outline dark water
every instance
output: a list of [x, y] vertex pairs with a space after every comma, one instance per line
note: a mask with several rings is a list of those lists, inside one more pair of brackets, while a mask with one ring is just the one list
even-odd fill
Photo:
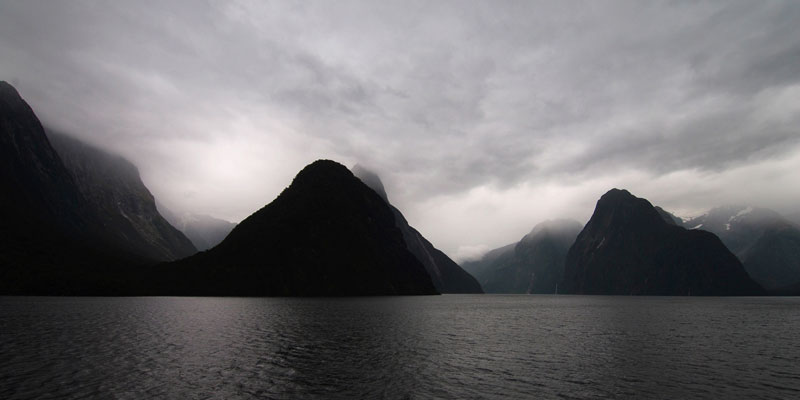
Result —
[[771, 398], [800, 399], [800, 298], [646, 298], [624, 297], [450, 295], [427, 297], [340, 299], [164, 298], [0, 298], [0, 398], [217, 399], [250, 398], [650, 398]]

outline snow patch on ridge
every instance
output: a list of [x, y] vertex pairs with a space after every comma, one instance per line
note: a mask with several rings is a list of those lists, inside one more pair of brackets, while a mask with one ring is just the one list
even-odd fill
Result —
[[728, 222], [731, 222], [741, 217], [751, 213], [754, 210], [752, 206], [749, 206], [739, 211], [734, 215], [733, 215], [729, 218]]
[[736, 217], [740, 217], [746, 215], [750, 213], [754, 210], [752, 206], [749, 206], [744, 209], [740, 211], [736, 214]]

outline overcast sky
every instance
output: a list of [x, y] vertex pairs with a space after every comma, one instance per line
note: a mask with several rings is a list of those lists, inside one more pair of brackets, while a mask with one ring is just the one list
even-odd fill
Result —
[[317, 158], [330, 158], [349, 166], [359, 162], [381, 175], [392, 202], [438, 247], [457, 259], [518, 240], [541, 220], [566, 216], [586, 222], [598, 198], [611, 187], [625, 188], [681, 216], [693, 216], [719, 204], [744, 203], [768, 206], [784, 213], [800, 209], [800, 1], [550, 1], [356, 1], [0, 1], [0, 79], [14, 84], [46, 125], [125, 156], [138, 166], [144, 181], [158, 199], [171, 208], [239, 221], [276, 197], [302, 167]]

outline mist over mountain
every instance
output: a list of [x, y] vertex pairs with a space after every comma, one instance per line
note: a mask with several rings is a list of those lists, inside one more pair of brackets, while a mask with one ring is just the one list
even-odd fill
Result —
[[379, 195], [391, 209], [394, 215], [396, 225], [401, 231], [408, 249], [425, 267], [437, 289], [442, 293], [483, 293], [481, 286], [476, 279], [457, 264], [444, 253], [436, 248], [414, 228], [410, 226], [403, 214], [389, 202], [384, 186], [378, 175], [360, 165], [356, 164], [352, 169], [353, 174]]
[[7, 224], [25, 225], [23, 221], [30, 220], [31, 225], [39, 223], [57, 225], [62, 229], [73, 232], [77, 232], [86, 229], [85, 220], [87, 212], [83, 199], [73, 178], [48, 140], [41, 124], [33, 111], [12, 86], [0, 80], [0, 126], [2, 130], [0, 137], [0, 151], [2, 151], [0, 174], [4, 191], [0, 210], [8, 217], [3, 219]]
[[791, 222], [796, 226], [800, 227], [800, 212], [796, 213], [792, 213], [788, 215], [787, 214], [787, 219]]
[[565, 293], [587, 294], [646, 295], [757, 295], [764, 293], [763, 289], [750, 278], [740, 262], [713, 233], [700, 230], [690, 230], [668, 223], [663, 217], [647, 200], [636, 197], [624, 190], [612, 189], [598, 200], [594, 213], [569, 250], [565, 265], [563, 288]]
[[716, 234], [732, 252], [739, 255], [750, 247], [755, 239], [767, 228], [788, 223], [780, 214], [771, 210], [749, 206], [726, 206], [714, 208], [704, 215], [687, 220], [683, 225], [688, 228], [705, 230]]
[[173, 226], [185, 234], [199, 251], [205, 251], [219, 244], [230, 232], [237, 224], [204, 214], [185, 213], [177, 214], [173, 212], [165, 206], [157, 203], [157, 207], [162, 216]]
[[686, 221], [684, 227], [703, 230], [716, 234], [729, 249], [738, 257], [751, 277], [768, 290], [777, 290], [800, 283], [800, 228], [776, 212], [768, 209], [746, 206], [727, 206], [714, 208], [704, 215]]
[[295, 296], [387, 295], [438, 293], [425, 268], [407, 248], [402, 232], [396, 226], [394, 214], [386, 202], [345, 167], [333, 161], [319, 160], [305, 167], [276, 199], [238, 224], [218, 246], [183, 260], [160, 266], [158, 270], [163, 287], [156, 290], [177, 294]]
[[460, 266], [474, 276], [479, 276], [495, 261], [502, 258], [506, 258], [512, 256], [514, 252], [514, 249], [517, 243], [513, 243], [491, 250], [476, 259], [471, 259], [461, 262]]
[[478, 260], [464, 263], [464, 268], [473, 272], [487, 293], [554, 293], [563, 278], [564, 264], [567, 252], [583, 227], [575, 220], [550, 220], [538, 224], [517, 243], [492, 250]]
[[0, 293], [49, 294], [146, 294], [316, 295], [470, 293], [481, 293], [481, 285], [466, 269], [478, 276], [489, 292], [550, 293], [561, 280], [560, 292], [599, 294], [762, 294], [748, 274], [770, 290], [785, 293], [800, 283], [800, 230], [775, 212], [749, 207], [722, 207], [687, 222], [622, 190], [611, 190], [598, 201], [592, 218], [573, 242], [577, 224], [559, 221], [540, 224], [518, 243], [493, 250], [478, 261], [459, 266], [410, 226], [401, 212], [390, 204], [380, 177], [360, 166], [353, 167], [358, 177], [333, 161], [318, 161], [305, 167], [279, 197], [228, 233], [233, 224], [208, 217], [189, 215], [168, 217], [210, 251], [168, 264], [152, 266], [155, 261], [177, 259], [196, 252], [193, 243], [161, 215], [152, 196], [132, 163], [64, 135], [51, 133], [49, 139], [35, 114], [12, 86], [0, 81], [0, 186], [3, 190], [0, 231]]
[[0, 294], [90, 294], [117, 293], [131, 283], [124, 271], [129, 267], [145, 265], [148, 261], [147, 257], [132, 252], [113, 239], [114, 233], [107, 229], [102, 219], [90, 202], [86, 200], [74, 178], [50, 143], [40, 122], [33, 111], [12, 86], [0, 80], [0, 190], [3, 194], [0, 198]]
[[512, 5], [468, 7], [456, 2], [414, 8], [402, 1], [352, 3], [316, 2], [300, 8], [288, 2], [235, 1], [186, 3], [5, 1], [1, 14], [0, 79], [14, 82], [46, 125], [124, 156], [138, 167], [151, 192], [179, 213], [188, 211], [238, 222], [278, 194], [298, 170], [318, 157], [372, 166], [391, 187], [392, 201], [434, 245], [456, 260], [518, 239], [536, 223], [559, 215], [586, 222], [599, 195], [614, 186], [625, 186], [679, 215], [696, 215], [714, 205], [745, 202], [787, 214], [800, 211], [800, 185], [796, 185], [800, 161], [800, 116], [798, 54], [800, 46], [800, 7], [796, 1], [633, 2], [616, 1], [586, 8], [565, 2], [519, 2]]
[[295, 0], [0, 0], [0, 400], [55, 399], [581, 399], [800, 400], [800, 0], [299, 1]]
[[185, 236], [166, 221], [157, 210], [154, 198], [142, 181], [136, 166], [123, 158], [93, 147], [62, 133], [47, 131], [48, 138], [72, 176], [79, 189], [82, 196], [102, 222], [102, 229], [112, 235], [108, 240], [114, 240], [120, 248], [126, 248], [131, 252], [156, 261], [168, 261], [189, 256], [197, 251], [195, 247]]
[[378, 175], [360, 164], [356, 164], [351, 169], [352, 173], [365, 184], [372, 189], [389, 204], [391, 204], [382, 181]]

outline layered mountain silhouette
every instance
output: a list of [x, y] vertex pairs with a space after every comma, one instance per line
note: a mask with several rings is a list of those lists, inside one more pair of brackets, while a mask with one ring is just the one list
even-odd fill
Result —
[[112, 236], [103, 227], [103, 220], [81, 192], [78, 184], [50, 143], [40, 122], [32, 110], [13, 87], [5, 82], [0, 82], [0, 195], [0, 294], [109, 294], [123, 292], [132, 280], [122, 271], [129, 267], [142, 265], [148, 262], [146, 258], [118, 247], [116, 242], [107, 239]]
[[800, 229], [775, 211], [748, 206], [729, 206], [715, 208], [703, 215], [685, 222], [684, 226], [691, 229], [704, 230], [716, 234], [729, 249], [739, 258], [749, 275], [766, 289], [771, 291], [782, 290], [786, 287], [800, 283]]
[[473, 269], [479, 282], [487, 293], [556, 293], [559, 283], [563, 278], [565, 258], [570, 247], [581, 230], [582, 226], [578, 222], [570, 220], [550, 220], [536, 225], [530, 233], [526, 235], [517, 243], [492, 250], [479, 260], [465, 263], [465, 268]]
[[161, 215], [173, 226], [185, 234], [199, 251], [207, 250], [221, 243], [237, 224], [204, 214], [185, 213], [177, 214], [162, 205], [156, 204]]
[[136, 168], [128, 162], [63, 135], [53, 134], [49, 139], [34, 112], [11, 85], [0, 81], [0, 189], [3, 193], [0, 206], [0, 294], [133, 294], [141, 290], [141, 282], [146, 281], [141, 268], [159, 261], [171, 260], [193, 254], [196, 250], [188, 239], [163, 219], [156, 210], [153, 197], [141, 181]]
[[[230, 226], [209, 219], [205, 232], [221, 227], [215, 237], [203, 237], [201, 247], [210, 249], [170, 263], [155, 264], [195, 253], [192, 242], [163, 218], [133, 164], [61, 134], [48, 137], [34, 112], [11, 85], [0, 81], [0, 220], [0, 294], [118, 295], [122, 294], [311, 296], [481, 293], [480, 283], [430, 243], [390, 203], [379, 177], [362, 168], [354, 168], [358, 178], [341, 164], [321, 159], [304, 168], [278, 198], [226, 233]], [[765, 293], [748, 273], [776, 294], [800, 294], [800, 234], [797, 227], [767, 210], [744, 208], [717, 209], [698, 219], [684, 221], [623, 190], [613, 189], [599, 199], [594, 214], [566, 252], [578, 226], [560, 221], [540, 225], [516, 244], [491, 251], [478, 262], [465, 264], [491, 292], [528, 293], [552, 293], [560, 279], [559, 292], [590, 294], [747, 295]]]
[[40, 122], [33, 111], [12, 86], [5, 82], [0, 82], [0, 164], [0, 183], [3, 189], [3, 195], [0, 199], [0, 212], [4, 213], [3, 226], [6, 233], [13, 233], [15, 228], [28, 228], [35, 229], [39, 226], [58, 226], [59, 230], [64, 230], [75, 233], [87, 228], [85, 224], [88, 210], [75, 182], [46, 136]]
[[218, 246], [185, 259], [157, 267], [164, 286], [156, 289], [174, 294], [289, 296], [397, 295], [406, 294], [434, 294], [438, 293], [425, 268], [407, 248], [402, 232], [397, 228], [393, 211], [383, 199], [343, 166], [333, 161], [319, 160], [305, 167], [276, 199], [238, 224]]
[[476, 279], [457, 264], [444, 253], [436, 248], [415, 229], [411, 227], [399, 209], [391, 205], [382, 182], [378, 175], [360, 165], [355, 165], [352, 170], [353, 174], [379, 195], [383, 199], [393, 212], [396, 226], [400, 229], [408, 249], [425, 267], [438, 291], [442, 293], [483, 293], [481, 286]]
[[714, 234], [700, 230], [689, 230], [670, 223], [645, 199], [638, 198], [624, 190], [612, 189], [601, 197], [590, 220], [570, 248], [566, 258], [564, 280], [560, 288], [566, 293], [587, 294], [642, 295], [759, 295], [764, 293], [763, 289], [750, 278], [739, 261]]
[[48, 131], [48, 138], [72, 176], [84, 200], [101, 221], [103, 231], [108, 232], [106, 239], [114, 241], [118, 247], [156, 261], [169, 261], [189, 256], [197, 251], [189, 239], [165, 220], [157, 210], [154, 198], [142, 181], [137, 168], [127, 160], [93, 147], [66, 135]]

